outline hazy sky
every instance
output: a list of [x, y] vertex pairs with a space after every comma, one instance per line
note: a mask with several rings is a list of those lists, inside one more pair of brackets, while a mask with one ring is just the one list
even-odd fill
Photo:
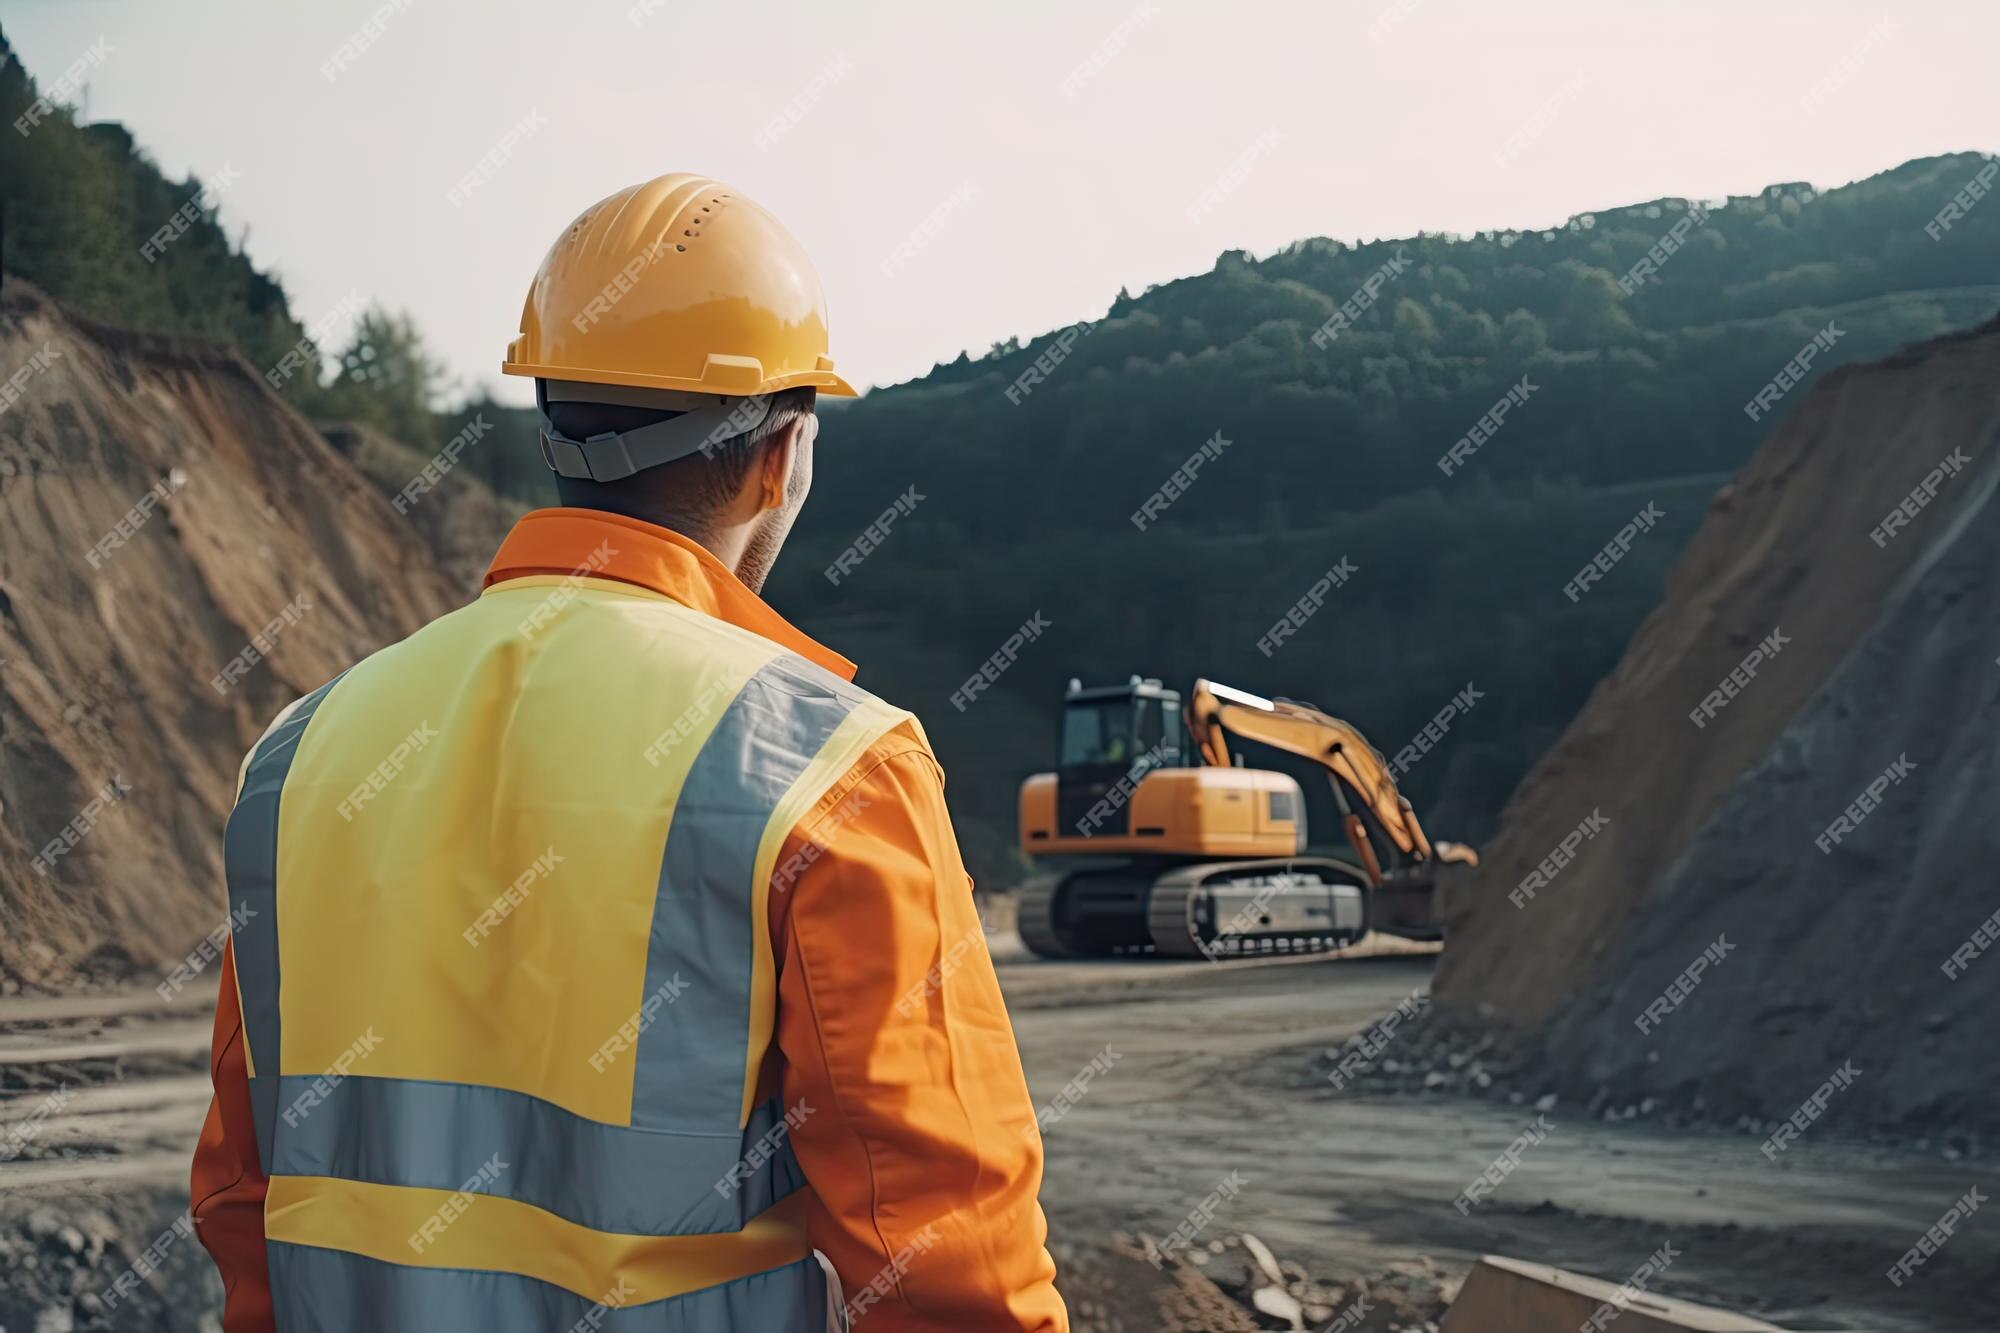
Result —
[[[1838, 185], [1924, 154], [2000, 147], [2000, 5], [1991, 0], [1587, 0], [1067, 1], [694, 4], [665, 0], [0, 0], [0, 22], [31, 71], [46, 84], [102, 37], [110, 48], [87, 76], [89, 116], [122, 120], [171, 176], [236, 174], [220, 203], [223, 222], [285, 286], [308, 324], [353, 292], [414, 314], [460, 387], [503, 382], [496, 369], [539, 257], [571, 217], [613, 189], [673, 169], [711, 173], [771, 208], [804, 240], [826, 280], [838, 365], [859, 386], [896, 383], [960, 352], [1102, 313], [1115, 293], [1206, 270], [1229, 247], [1262, 254], [1307, 235], [1351, 239], [1556, 223], [1570, 214], [1664, 195], [1721, 196], [1788, 179]], [[508, 158], [457, 203], [448, 195], [505, 136], [525, 123]]]

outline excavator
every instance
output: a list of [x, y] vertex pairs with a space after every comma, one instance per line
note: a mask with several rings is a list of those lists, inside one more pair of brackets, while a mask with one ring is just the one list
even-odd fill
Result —
[[[1019, 792], [1021, 848], [1032, 858], [1061, 858], [1062, 867], [1032, 877], [1017, 893], [1020, 936], [1043, 957], [1068, 958], [1144, 952], [1181, 958], [1344, 948], [1371, 930], [1418, 940], [1441, 939], [1434, 900], [1439, 865], [1478, 863], [1476, 851], [1462, 844], [1429, 840], [1384, 758], [1353, 725], [1301, 702], [1261, 697], [1207, 680], [1195, 680], [1186, 703], [1158, 680], [1133, 676], [1127, 684], [1088, 688], [1073, 678], [1064, 698], [1057, 770], [1027, 777]], [[1314, 761], [1326, 771], [1354, 862], [1308, 854], [1304, 792], [1288, 773], [1244, 767], [1228, 746], [1232, 736]]]

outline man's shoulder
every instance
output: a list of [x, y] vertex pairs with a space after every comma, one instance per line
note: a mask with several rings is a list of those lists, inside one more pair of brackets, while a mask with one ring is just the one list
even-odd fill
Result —
[[[833, 705], [831, 712], [852, 719], [855, 723], [872, 722], [876, 732], [887, 730], [905, 719], [914, 723], [914, 714], [852, 680], [787, 647], [777, 646], [777, 651], [752, 666], [742, 686], [757, 686], [766, 694], [790, 696], [817, 706]], [[771, 641], [737, 629], [768, 651], [774, 646]]]
[[868, 813], [882, 803], [909, 808], [921, 807], [941, 798], [944, 776], [916, 717], [902, 712], [894, 723], [867, 742], [825, 786], [792, 826], [791, 834], [799, 849], [787, 865], [792, 875], [844, 843], [850, 850], [856, 841], [835, 836], [850, 829], [865, 835], [870, 829], [893, 839], [901, 835], [883, 830], [896, 828], [899, 821], [892, 817], [890, 825], [878, 825]]

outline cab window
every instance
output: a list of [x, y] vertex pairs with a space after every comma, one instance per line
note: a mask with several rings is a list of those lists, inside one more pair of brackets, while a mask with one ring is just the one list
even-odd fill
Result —
[[1135, 748], [1132, 700], [1128, 697], [1095, 703], [1069, 704], [1064, 713], [1060, 762], [1063, 768], [1079, 767], [1130, 765], [1141, 751]]

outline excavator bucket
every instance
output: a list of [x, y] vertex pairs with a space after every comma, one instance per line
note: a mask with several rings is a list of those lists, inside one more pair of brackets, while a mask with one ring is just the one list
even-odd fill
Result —
[[1496, 1256], [1485, 1256], [1471, 1272], [1443, 1322], [1441, 1333], [1596, 1333], [1611, 1327], [1618, 1333], [1783, 1333], [1776, 1325], [1749, 1317], [1666, 1297], [1542, 1265]]

